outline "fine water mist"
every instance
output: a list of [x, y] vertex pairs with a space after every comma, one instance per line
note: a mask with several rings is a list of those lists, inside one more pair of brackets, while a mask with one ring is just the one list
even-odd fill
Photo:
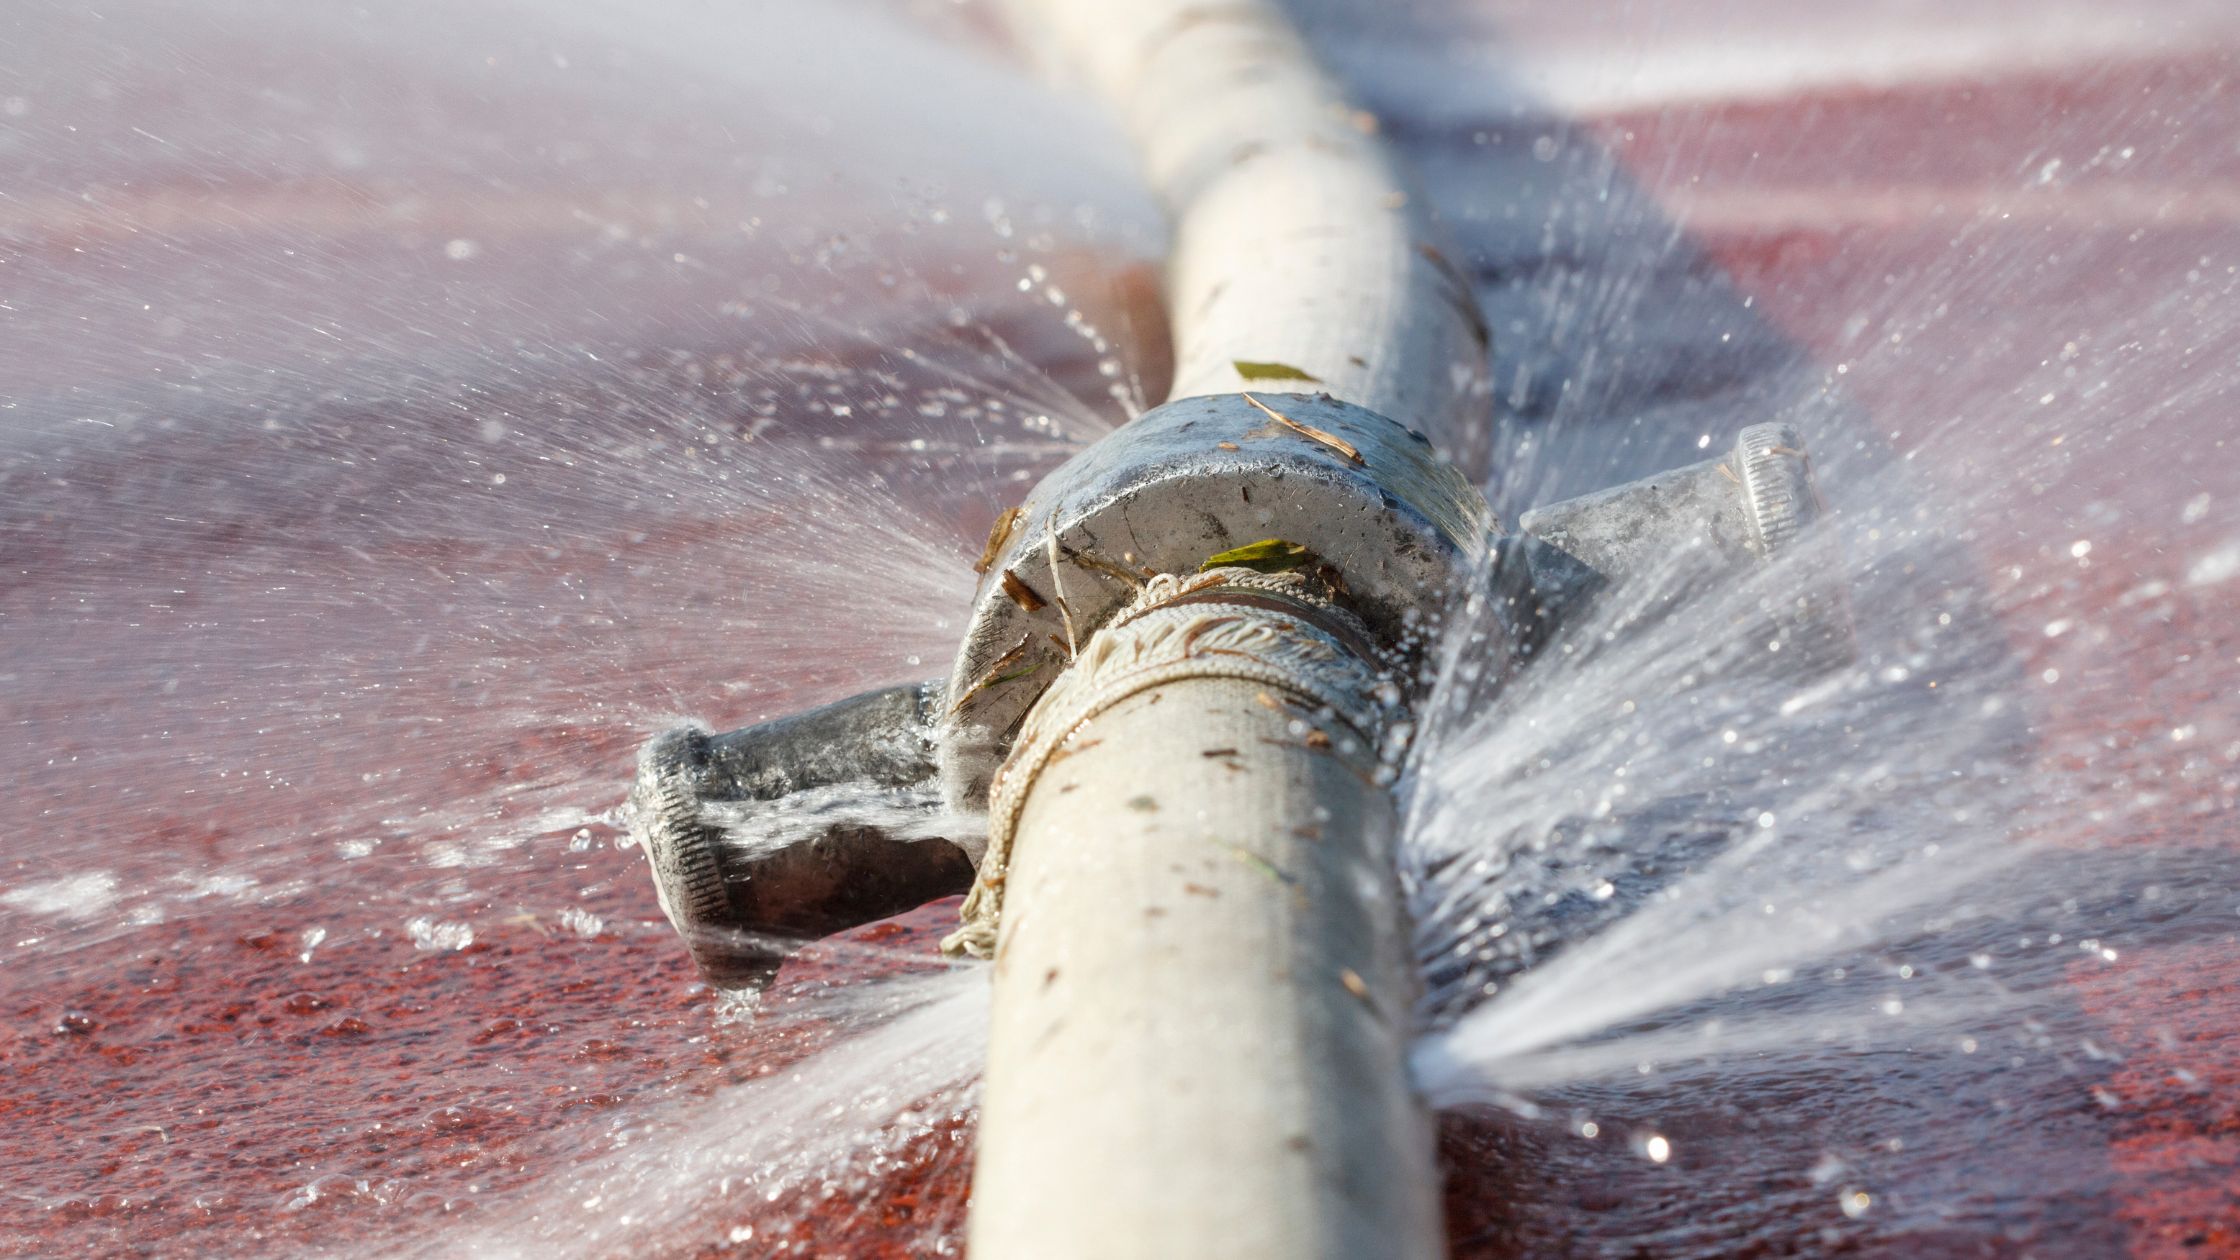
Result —
[[[2167, 1173], [2222, 1058], [2193, 969], [2233, 948], [2240, 908], [2225, 823], [2240, 793], [2240, 642], [2230, 630], [2240, 474], [2231, 415], [2240, 259], [2221, 203], [2237, 169], [2216, 141], [2237, 30], [2228, 13], [2197, 5], [2113, 32], [2082, 12], [2033, 13], [2033, 35], [1984, 63], [2001, 7], [1887, 8], [1801, 25], [1751, 6], [1673, 3], [1612, 15], [1494, 7], [1485, 44], [1361, 40], [1345, 15], [1328, 15], [1330, 48], [1385, 92], [1480, 267], [1499, 336], [1496, 505], [1505, 513], [1723, 450], [1737, 421], [1786, 420], [1805, 434], [1834, 516], [1802, 552], [1742, 581], [1710, 573], [1677, 545], [1670, 570], [1618, 592], [1511, 679], [1485, 660], [1495, 609], [1471, 608], [1453, 620], [1411, 770], [1407, 862], [1426, 983], [1418, 1084], [1481, 1126], [1449, 1144], [1495, 1170], [1464, 1180], [1496, 1201], [1448, 1200], [1500, 1254], [1731, 1254], [1744, 1236], [1915, 1253], [1986, 1233], [2018, 1246], [2061, 1235], [2077, 1254], [2102, 1254], [2160, 1211], [2170, 1236], [2220, 1237], [2211, 1162], [2189, 1200]], [[1761, 612], [1830, 580], [1849, 589], [1860, 651], [1844, 669], [1783, 670]], [[1736, 81], [1703, 49], [1748, 32], [1752, 69]], [[2138, 1144], [2099, 1159], [2100, 1127]], [[1451, 73], [1386, 75], [1411, 56]]]
[[617, 814], [637, 744], [682, 719], [722, 729], [946, 667], [971, 589], [970, 559], [1000, 503], [1162, 388], [1164, 327], [1149, 296], [1160, 230], [1101, 118], [1021, 77], [975, 18], [831, 6], [404, 5], [372, 9], [244, 2], [193, 7], [31, 5], [0, 27], [0, 557], [8, 849], [0, 871], [9, 1127], [20, 1143], [0, 1223], [6, 1249], [255, 1253], [677, 1250], [734, 1232], [846, 1236], [829, 1188], [879, 1177], [881, 1141], [963, 1148], [980, 994], [909, 938], [835, 942], [791, 970], [754, 1019], [726, 1014], [675, 946]]

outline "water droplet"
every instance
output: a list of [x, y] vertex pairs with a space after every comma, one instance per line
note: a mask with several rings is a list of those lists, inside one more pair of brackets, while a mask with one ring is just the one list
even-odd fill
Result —
[[426, 952], [451, 951], [463, 950], [473, 943], [474, 934], [470, 926], [464, 923], [438, 921], [426, 916], [417, 916], [407, 921], [405, 928], [416, 949]]

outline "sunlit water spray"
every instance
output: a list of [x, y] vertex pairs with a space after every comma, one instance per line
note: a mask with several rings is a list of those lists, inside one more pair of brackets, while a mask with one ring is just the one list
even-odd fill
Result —
[[[1085, 310], [1112, 307], [1113, 245], [1145, 220], [1123, 195], [1069, 202], [1101, 176], [1045, 181], [883, 162], [914, 141], [884, 110], [841, 92], [812, 106], [784, 95], [804, 66], [707, 89], [757, 100], [796, 131], [750, 160], [694, 158], [692, 132], [629, 147], [634, 121], [660, 135], [661, 101], [575, 141], [587, 163], [608, 143], [629, 148], [625, 174], [665, 188], [682, 171], [705, 191], [664, 204], [574, 210], [575, 233], [501, 204], [481, 236], [446, 236], [427, 201], [489, 194], [476, 180], [414, 167], [429, 154], [506, 145], [508, 118], [439, 142], [374, 111], [342, 112], [353, 143], [325, 134], [271, 158], [285, 190], [291, 162], [369, 182], [370, 224], [340, 244], [316, 215], [266, 224], [272, 248], [236, 262], [191, 212], [126, 203], [127, 243], [97, 241], [87, 270], [27, 268], [8, 311], [30, 339], [11, 412], [7, 466], [21, 582], [10, 601], [23, 634], [58, 633], [40, 669], [148, 700], [133, 722], [85, 741], [65, 722], [18, 777], [31, 796], [60, 793], [115, 757], [138, 758], [130, 797], [150, 797], [149, 773], [216, 806], [357, 774], [361, 782], [273, 825], [288, 835], [314, 816], [348, 860], [421, 833], [487, 826], [487, 797], [446, 802], [418, 767], [490, 757], [500, 732], [579, 730], [618, 744], [729, 693], [734, 717], [755, 718], [858, 681], [937, 672], [968, 591], [971, 527], [1010, 487], [1131, 414], [1141, 391]], [[676, 57], [698, 66], [727, 39], [845, 43], [1006, 103], [1024, 88], [871, 13], [829, 19], [808, 7], [725, 24], [654, 13], [621, 29], [597, 10], [562, 11], [508, 87], [518, 108], [597, 102]], [[115, 83], [96, 82], [86, 103], [34, 76], [21, 99], [29, 151], [91, 118], [160, 153]], [[47, 360], [40, 339], [126, 290], [158, 324], [149, 371], [107, 380], [129, 333]], [[837, 128], [864, 153], [863, 185], [903, 187], [897, 206], [822, 212], [829, 190], [804, 186], [798, 137]], [[545, 783], [504, 785], [540, 835], [599, 821], [611, 789], [586, 797], [573, 767]], [[252, 328], [223, 337], [253, 294], [311, 285], [310, 307], [351, 292], [364, 309], [289, 313], [317, 358]], [[146, 889], [74, 870], [75, 855], [10, 904], [70, 904], [129, 914]], [[273, 43], [370, 35], [369, 59], [438, 29], [402, 21], [375, 32], [314, 12], [283, 21]], [[392, 734], [373, 764], [337, 774], [325, 749], [365, 728]], [[231, 829], [219, 846], [234, 868], [296, 863]], [[197, 37], [151, 16], [135, 37], [159, 59]], [[481, 702], [471, 730], [441, 716], [429, 694], [467, 690]], [[674, 312], [647, 311], [623, 287], [656, 272], [675, 302]], [[216, 179], [230, 153], [223, 130], [186, 146]], [[77, 228], [31, 217], [10, 230], [27, 241]], [[1109, 413], [1083, 402], [1069, 371], [1102, 384]], [[149, 238], [185, 264], [133, 266]], [[964, 178], [986, 179], [1004, 195], [940, 193]], [[1027, 135], [992, 165], [1033, 164]], [[530, 162], [562, 203], [581, 192]]]
[[[96, 1250], [163, 1237], [188, 1250], [297, 1253], [348, 1232], [362, 1251], [428, 1250], [601, 1254], [695, 1238], [696, 1205], [753, 1232], [847, 1233], [855, 1219], [833, 1196], [887, 1175], [877, 1153], [934, 1134], [956, 1146], [981, 1024], [964, 975], [903, 976], [902, 945], [832, 945], [798, 965], [753, 1020], [720, 1018], [658, 917], [616, 813], [636, 745], [677, 720], [725, 728], [946, 667], [989, 518], [1047, 467], [1140, 409], [1164, 334], [1145, 287], [1159, 228], [1118, 163], [1074, 152], [1102, 121], [1035, 88], [973, 39], [938, 40], [877, 9], [654, 7], [622, 20], [599, 6], [384, 12], [240, 2], [185, 19], [161, 9], [13, 15], [0, 151], [15, 173], [1, 217], [1, 553], [11, 846], [0, 872], [0, 986], [13, 1012], [11, 1130], [72, 1136], [15, 1161], [0, 1236], [28, 1250]], [[942, 84], [941, 110], [908, 108], [925, 82]]]
[[[985, 1046], [987, 989], [971, 967], [925, 972], [925, 957], [852, 947], [820, 949], [825, 962], [852, 970], [910, 968], [880, 981], [782, 994], [773, 1002], [745, 1001], [730, 1018], [754, 1021], [764, 1032], [802, 1030], [798, 1059], [758, 1075], [632, 1112], [575, 1139], [594, 1152], [558, 1177], [501, 1206], [474, 1230], [428, 1237], [415, 1255], [613, 1255], [717, 1228], [723, 1240], [765, 1254], [786, 1254], [880, 1212], [889, 1177], [928, 1166], [953, 1178], [969, 1156], [969, 1120]], [[916, 1254], [955, 1254], [961, 1204], [928, 1203], [909, 1244]]]
[[[1852, 567], [1829, 536], [1764, 572], [1736, 578], [1677, 563], [1669, 576], [1617, 592], [1485, 703], [1442, 724], [1420, 759], [1409, 851], [1436, 1032], [1417, 1056], [1428, 1090], [1444, 1096], [1594, 1075], [1661, 1057], [1604, 1036], [1732, 991], [1825, 983], [1814, 964], [1951, 916], [1983, 915], [1983, 881], [2009, 872], [2063, 804], [2032, 790], [2021, 740], [2027, 722], [2005, 646], [1955, 581], [1949, 548], [1892, 546]], [[1829, 671], [1780, 661], [1801, 647], [1761, 627], [1760, 606], [1781, 604], [1787, 583], [1824, 578], [1843, 573], [1861, 615], [1862, 660]], [[1663, 1020], [1648, 1038], [1668, 1057], [1818, 1040], [1839, 1027], [1795, 1019], [1769, 1029], [1730, 1019], [1687, 1041]], [[1866, 975], [1848, 996], [1861, 1014], [1896, 1015], [1904, 1001]]]
[[[2091, 1142], [2068, 1099], [2125, 1127], [2150, 1063], [2194, 1091], [2216, 1052], [2185, 1053], [2185, 1019], [2143, 1030], [2117, 991], [2167, 992], [2162, 969], [2230, 948], [2240, 903], [2219, 823], [2240, 796], [2240, 639], [2230, 629], [2240, 521], [2226, 364], [2240, 338], [2229, 235], [2131, 220], [2112, 184], [2130, 162], [2176, 174], [2165, 211], [2188, 217], [2231, 165], [2183, 138], [2220, 111], [2202, 81], [2164, 75], [2088, 122], [2031, 135], [2008, 174], [1949, 198], [1955, 217], [1923, 232], [1829, 228], [1850, 212], [1842, 194], [1722, 197], [1689, 154], [1738, 140], [1677, 110], [1651, 116], [1668, 197], [1749, 223], [1707, 222], [1707, 244], [1831, 232], [1829, 273], [1767, 314], [1826, 340], [1820, 362], [1772, 360], [1706, 397], [1668, 389], [1628, 396], [1626, 381], [1764, 334], [1752, 301], [1691, 280], [1704, 337], [1657, 327], [1660, 272], [1693, 248], [1672, 237], [1645, 266], [1572, 276], [1507, 301], [1557, 329], [1514, 372], [1569, 373], [1548, 424], [1513, 423], [1498, 497], [1639, 474], [1639, 438], [1736, 415], [1794, 420], [1808, 435], [1837, 515], [1806, 552], [1737, 586], [1682, 563], [1613, 599], [1502, 686], [1480, 656], [1488, 618], [1458, 619], [1413, 771], [1408, 861], [1427, 987], [1416, 1065], [1423, 1088], [1447, 1105], [1495, 1104], [1585, 1139], [1614, 1138], [1649, 1166], [1698, 1161], [1707, 1203], [1740, 1177], [1837, 1225], [1873, 1216], [1892, 1237], [1986, 1221], [2021, 1242], [2047, 1227], [2047, 1196], [2105, 1194], [2111, 1173], [2090, 1155], [2020, 1155]], [[1767, 641], [1741, 631], [1796, 585], [1834, 579], [1850, 590], [1859, 625], [1858, 662], [1820, 677], [1773, 677]], [[1527, 194], [1565, 234], [1639, 242], [1642, 210], [1580, 135], [1554, 126], [1545, 154], [1588, 193]], [[1662, 1254], [1714, 1254], [1738, 1237], [1706, 1219], [1659, 1233], [1645, 1217], [1594, 1236], [1656, 1240]], [[2106, 1208], [2071, 1221], [2083, 1250], [2117, 1245]], [[1554, 1153], [1549, 1180], [1608, 1177], [1608, 1162]], [[1798, 1162], [1734, 1153], [1763, 1114], [1766, 1148], [1802, 1147]], [[1609, 340], [1640, 348], [1631, 369], [1571, 348]], [[1567, 1237], [1559, 1190], [1546, 1227]], [[1869, 1128], [1823, 1132], [1837, 1114]], [[2110, 143], [2143, 130], [2157, 145]]]

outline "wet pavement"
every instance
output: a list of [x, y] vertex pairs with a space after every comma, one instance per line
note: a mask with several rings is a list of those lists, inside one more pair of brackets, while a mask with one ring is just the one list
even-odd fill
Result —
[[[154, 5], [99, 17], [42, 4], [0, 23], [0, 530], [0, 771], [12, 788], [0, 810], [0, 1249], [27, 1255], [335, 1254], [438, 1248], [456, 1230], [550, 1238], [520, 1216], [612, 1150], [673, 1140], [707, 1098], [813, 1059], [846, 1028], [817, 1002], [927, 955], [949, 911], [937, 906], [789, 967], [766, 1019], [736, 1019], [694, 977], [614, 816], [637, 743], [679, 716], [733, 725], [875, 684], [939, 674], [989, 518], [1074, 439], [1126, 418], [1101, 359], [1120, 358], [1159, 396], [1154, 233], [1092, 122], [1006, 71], [972, 19], [922, 5], [683, 35], [673, 13], [627, 41], [592, 22], [242, 5], [209, 25]], [[2048, 771], [2145, 805], [2063, 844], [2151, 853], [2180, 911], [2110, 911], [2118, 958], [2067, 960], [2050, 1042], [2007, 1059], [1904, 1046], [1672, 1077], [1657, 1097], [1574, 1087], [1611, 1135], [1485, 1113], [1446, 1120], [1449, 1225], [1457, 1256], [2240, 1256], [2240, 916], [2222, 920], [2240, 726], [2240, 429], [2232, 422], [2240, 211], [2234, 23], [2198, 4], [2114, 25], [2089, 7], [1867, 5], [1820, 26], [1777, 5], [1647, 4], [1412, 6], [1370, 22], [1310, 5], [1312, 24], [1425, 174], [1494, 315], [1503, 440], [1532, 444], [1492, 488], [1504, 511], [1694, 458], [1697, 437], [1806, 397], [1904, 461], [1967, 544], [2038, 700]], [[946, 1095], [861, 1178], [716, 1197], [572, 1249], [666, 1255], [916, 1255], [956, 1249], [969, 1165], [970, 1101]], [[724, 47], [873, 36], [848, 66], [954, 84], [957, 123], [913, 97], [851, 88], [826, 108], [709, 67]], [[1638, 1125], [1670, 1136], [1664, 1163], [1622, 1139]]]

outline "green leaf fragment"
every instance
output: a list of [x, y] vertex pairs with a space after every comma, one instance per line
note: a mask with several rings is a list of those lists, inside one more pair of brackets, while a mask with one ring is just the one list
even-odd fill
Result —
[[1286, 572], [1312, 562], [1315, 555], [1304, 546], [1272, 537], [1215, 554], [1201, 564], [1199, 571], [1204, 572], [1223, 567], [1241, 567], [1264, 573]]
[[1240, 862], [1273, 881], [1289, 886], [1296, 885], [1296, 880], [1267, 859], [1242, 845], [1220, 837], [1207, 837], [1213, 844], [1227, 851]]
[[1317, 384], [1322, 383], [1321, 379], [1294, 366], [1280, 362], [1266, 361], [1233, 360], [1233, 367], [1243, 379], [1249, 382], [1276, 380], [1296, 380]]
[[1032, 675], [1040, 669], [1045, 662], [1040, 658], [1031, 663], [1017, 669], [990, 678], [987, 683], [992, 686], [1017, 680]]

